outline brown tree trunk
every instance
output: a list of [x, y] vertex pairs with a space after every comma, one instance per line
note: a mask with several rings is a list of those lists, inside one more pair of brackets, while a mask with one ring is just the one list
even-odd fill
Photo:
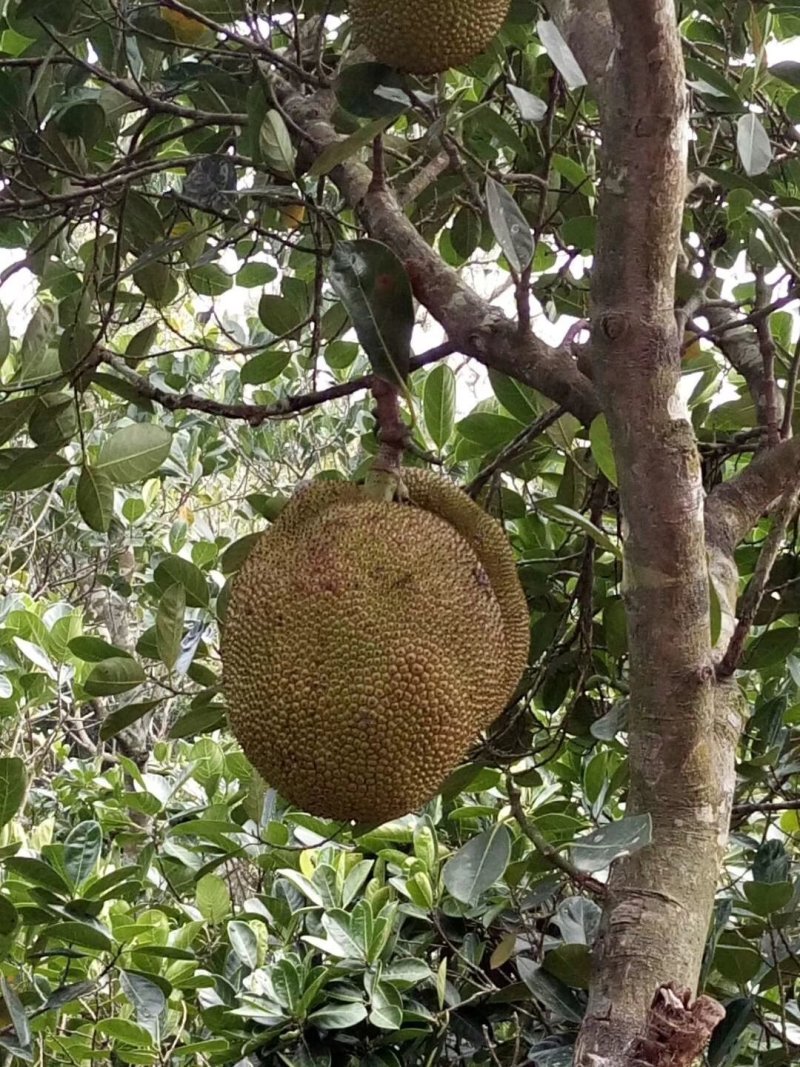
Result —
[[624, 543], [624, 595], [628, 620], [631, 688], [629, 814], [650, 813], [653, 829], [652, 845], [614, 866], [601, 932], [594, 954], [594, 982], [575, 1060], [580, 1065], [623, 1064], [645, 1054], [637, 1042], [645, 1035], [650, 1004], [661, 986], [696, 989], [728, 824], [734, 781], [733, 757], [740, 724], [730, 697], [716, 690], [710, 632], [709, 581], [700, 462], [691, 425], [678, 400], [681, 350], [674, 310], [675, 272], [680, 242], [686, 166], [687, 104], [681, 47], [672, 0], [612, 1], [608, 4], [615, 45], [600, 94], [603, 155], [597, 250], [592, 280], [592, 353], [594, 377], [610, 430], [618, 468]]

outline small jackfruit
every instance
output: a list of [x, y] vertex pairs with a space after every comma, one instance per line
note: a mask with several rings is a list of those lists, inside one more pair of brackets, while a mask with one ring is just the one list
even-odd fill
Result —
[[377, 823], [414, 811], [433, 797], [480, 732], [505, 708], [528, 660], [529, 616], [510, 546], [500, 525], [446, 479], [425, 470], [404, 471], [408, 502], [377, 501], [349, 482], [317, 481], [294, 496], [272, 526], [257, 541], [232, 585], [222, 640], [223, 679], [231, 726], [249, 759], [270, 784], [300, 809], [329, 818]]
[[367, 48], [378, 61], [409, 73], [426, 74], [439, 72], [464, 64], [484, 52], [503, 24], [510, 8], [510, 0], [350, 0], [349, 9], [355, 42]]

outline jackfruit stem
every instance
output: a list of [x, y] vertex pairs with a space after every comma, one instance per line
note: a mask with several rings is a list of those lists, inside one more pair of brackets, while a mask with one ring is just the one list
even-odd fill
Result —
[[378, 427], [379, 448], [365, 480], [365, 491], [372, 498], [386, 501], [394, 499], [398, 494], [402, 495], [401, 465], [408, 438], [408, 429], [401, 418], [398, 389], [384, 379], [374, 377], [371, 389], [376, 403], [375, 413]]

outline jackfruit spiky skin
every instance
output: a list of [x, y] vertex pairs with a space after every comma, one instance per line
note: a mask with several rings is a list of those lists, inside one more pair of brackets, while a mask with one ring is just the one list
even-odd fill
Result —
[[319, 481], [295, 495], [269, 530], [258, 540], [233, 583], [222, 641], [223, 673], [231, 726], [249, 759], [267, 781], [299, 808], [329, 818], [379, 823], [417, 809], [434, 795], [481, 729], [502, 711], [522, 671], [527, 650], [528, 615], [510, 547], [500, 526], [460, 491], [435, 474], [410, 470], [404, 472], [410, 503], [376, 501], [351, 483]]
[[395, 68], [417, 74], [431, 74], [464, 64], [484, 52], [505, 21], [511, 0], [350, 0], [349, 10], [355, 42], [365, 46], [377, 60]]

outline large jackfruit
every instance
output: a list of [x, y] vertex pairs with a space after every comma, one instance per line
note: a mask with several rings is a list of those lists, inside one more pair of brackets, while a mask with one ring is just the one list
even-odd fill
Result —
[[424, 74], [440, 72], [465, 63], [484, 52], [505, 21], [511, 0], [350, 0], [349, 9], [355, 41], [366, 47], [378, 61], [411, 73]]
[[477, 736], [505, 707], [526, 664], [529, 638], [528, 613], [510, 547], [499, 524], [452, 484], [432, 472], [409, 469], [404, 472], [408, 503], [376, 501], [354, 484], [319, 480], [293, 497], [272, 527], [258, 540], [233, 583], [222, 641], [223, 678], [231, 725], [247, 756], [270, 784], [301, 809], [330, 818], [377, 823], [408, 813], [430, 800]]

